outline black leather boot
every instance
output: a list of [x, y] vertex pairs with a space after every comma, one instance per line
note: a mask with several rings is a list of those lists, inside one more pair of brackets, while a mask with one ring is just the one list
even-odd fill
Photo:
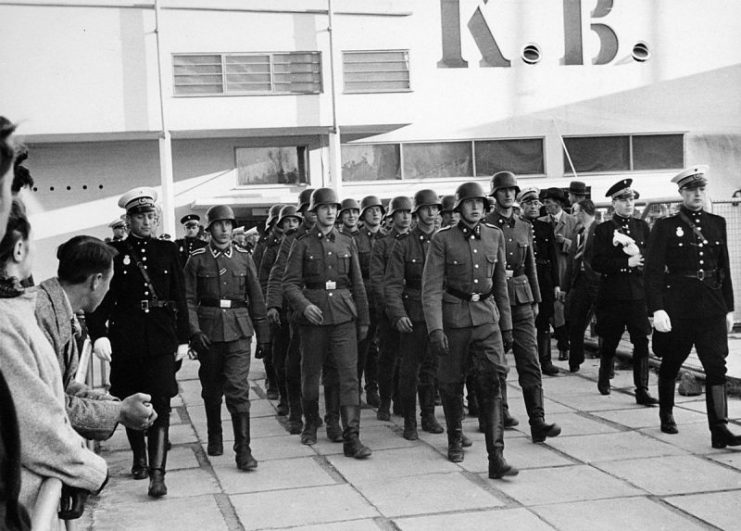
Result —
[[501, 396], [490, 397], [490, 396], [482, 400], [482, 404], [484, 420], [484, 428], [485, 440], [489, 463], [488, 472], [489, 478], [494, 479], [500, 479], [503, 477], [510, 477], [518, 475], [519, 470], [513, 467], [507, 463], [503, 455], [504, 445], [504, 435], [503, 416]]
[[440, 385], [440, 393], [447, 427], [448, 445], [448, 459], [452, 462], [457, 463], [464, 461], [464, 455], [462, 443], [462, 418], [463, 414], [462, 407], [462, 396], [458, 395], [455, 384], [448, 384], [446, 385]]
[[659, 391], [659, 397], [660, 407], [659, 411], [661, 427], [661, 431], [668, 434], [677, 434], [678, 430], [677, 425], [673, 417], [673, 412], [675, 389], [675, 380], [663, 378], [659, 377], [658, 387]]
[[550, 333], [549, 331], [537, 331], [537, 335], [536, 335], [539, 358], [542, 373], [551, 376], [559, 375], [559, 369], [552, 364], [551, 344]]
[[605, 356], [600, 356], [600, 363], [598, 375], [598, 382], [597, 386], [599, 391], [602, 395], [609, 395], [611, 392], [610, 380], [611, 376], [610, 376], [612, 368], [612, 357], [608, 358]]
[[547, 424], [544, 419], [543, 395], [541, 387], [536, 386], [523, 389], [523, 394], [529, 418], [532, 439], [534, 443], [543, 442], [548, 437], [557, 437], [561, 432], [561, 428], [555, 423]]
[[133, 454], [133, 459], [131, 471], [134, 480], [139, 480], [148, 478], [146, 441], [144, 431], [134, 430], [126, 427], [126, 432]]
[[166, 444], [168, 435], [169, 423], [169, 418], [166, 418], [160, 423], [161, 415], [149, 430], [148, 439], [149, 474], [150, 478], [148, 493], [149, 497], [158, 498], [167, 495], [167, 488], [164, 480], [167, 456], [167, 449]]
[[232, 415], [232, 421], [235, 441], [233, 446], [237, 468], [244, 471], [254, 470], [258, 466], [258, 462], [254, 458], [251, 453], [250, 442], [251, 444], [250, 431], [250, 416], [249, 412], [239, 412]]
[[[400, 389], [400, 398], [404, 415], [404, 427], [402, 436], [406, 439], [412, 441], [418, 440], [418, 435], [416, 417], [416, 397], [413, 385], [406, 385], [410, 382], [404, 382]], [[420, 405], [422, 400], [421, 391], [420, 392]]]
[[357, 459], [363, 459], [369, 457], [373, 452], [361, 442], [359, 438], [360, 416], [360, 406], [341, 406], [340, 410], [344, 429], [343, 434], [343, 452], [345, 456]]
[[635, 393], [636, 403], [640, 405], [651, 407], [659, 404], [659, 400], [650, 395], [648, 390], [649, 380], [649, 360], [646, 352], [646, 357], [641, 357], [636, 359], [634, 355], [633, 364], [633, 370], [634, 384], [636, 389]]
[[508, 394], [507, 390], [506, 377], [502, 377], [500, 380], [500, 391], [502, 404], [503, 414], [503, 422], [505, 429], [512, 428], [519, 425], [519, 420], [511, 416], [509, 412], [508, 403]]
[[343, 442], [343, 437], [342, 430], [340, 427], [340, 407], [339, 386], [324, 386], [325, 413], [326, 433], [328, 439], [332, 442]]
[[438, 434], [443, 433], [444, 429], [437, 420], [435, 414], [434, 394], [435, 390], [433, 385], [420, 385], [418, 390], [421, 414], [421, 424], [422, 430], [429, 433]]
[[741, 436], [733, 434], [728, 428], [727, 398], [726, 389], [726, 384], [714, 385], [706, 387], [706, 403], [709, 426], [711, 433], [711, 437], [712, 447], [720, 449], [730, 446], [737, 446], [741, 445]]
[[305, 419], [303, 429], [301, 433], [301, 443], [305, 445], [314, 445], [317, 441], [317, 432], [319, 416], [318, 407], [318, 402], [314, 400], [302, 400], [302, 406]]
[[300, 434], [303, 429], [303, 423], [302, 419], [303, 411], [302, 403], [300, 393], [294, 396], [289, 387], [289, 414], [287, 420], [287, 429], [290, 434]]
[[383, 421], [390, 421], [391, 398], [381, 398], [380, 401], [377, 412], [377, 419]]
[[205, 408], [207, 419], [208, 442], [207, 447], [207, 454], [210, 456], [218, 456], [223, 455], [223, 439], [221, 417], [221, 402], [216, 403], [206, 403]]

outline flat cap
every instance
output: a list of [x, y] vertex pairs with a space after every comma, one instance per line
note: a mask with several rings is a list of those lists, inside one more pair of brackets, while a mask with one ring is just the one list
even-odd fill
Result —
[[708, 165], [696, 165], [682, 171], [673, 178], [672, 177], [672, 182], [677, 184], [679, 189], [688, 189], [695, 188], [707, 185], [707, 179], [705, 175], [708, 170]]
[[155, 203], [158, 197], [156, 190], [150, 187], [138, 187], [127, 192], [120, 197], [118, 201], [118, 206], [126, 210], [128, 214], [136, 214], [155, 211]]

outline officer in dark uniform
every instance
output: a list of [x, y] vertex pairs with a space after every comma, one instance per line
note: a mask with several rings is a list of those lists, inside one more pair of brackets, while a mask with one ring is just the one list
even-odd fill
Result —
[[298, 235], [305, 234], [313, 228], [316, 217], [314, 213], [307, 210], [309, 205], [310, 197], [314, 189], [308, 188], [300, 193], [298, 198], [297, 213], [302, 216], [302, 221], [298, 228], [292, 231], [288, 231], [283, 235], [277, 256], [269, 274], [267, 292], [266, 303], [268, 310], [268, 320], [272, 326], [281, 326], [284, 320], [288, 321], [290, 329], [290, 335], [287, 358], [286, 373], [286, 388], [289, 402], [288, 431], [292, 434], [300, 434], [303, 428], [301, 395], [300, 340], [298, 326], [293, 318], [293, 312], [283, 294], [283, 277], [289, 252], [294, 240]]
[[461, 213], [461, 222], [442, 229], [433, 236], [423, 272], [422, 298], [431, 349], [438, 357], [438, 383], [448, 431], [448, 460], [460, 463], [464, 457], [462, 445], [463, 389], [465, 378], [472, 364], [476, 365], [480, 406], [483, 418], [490, 479], [516, 475], [518, 471], [504, 460], [503, 422], [500, 382], [505, 373], [503, 336], [511, 347], [512, 337], [512, 324], [505, 269], [506, 262], [504, 236], [499, 228], [481, 222], [488, 209], [488, 200], [478, 183], [469, 182], [459, 186], [456, 192], [455, 210]]
[[116, 241], [123, 240], [126, 236], [126, 222], [120, 218], [113, 221], [109, 224], [109, 228], [111, 228], [113, 234], [111, 240], [112, 241]]
[[385, 288], [386, 312], [394, 329], [400, 333], [399, 352], [399, 391], [404, 417], [403, 438], [417, 441], [416, 404], [416, 395], [418, 392], [421, 412], [421, 425], [423, 430], [432, 433], [443, 433], [443, 429], [435, 418], [435, 379], [437, 367], [437, 359], [429, 349], [428, 336], [421, 299], [422, 273], [431, 238], [435, 232], [435, 224], [440, 206], [437, 195], [433, 190], [425, 189], [417, 192], [414, 197], [414, 214], [418, 222], [407, 238], [400, 239], [393, 247], [387, 265], [384, 282]]
[[[407, 235], [411, 226], [413, 205], [411, 199], [405, 196], [393, 197], [389, 205], [389, 214], [393, 223], [391, 230], [380, 240], [376, 242], [371, 255], [370, 270], [370, 281], [378, 324], [379, 345], [378, 378], [380, 397], [380, 402], [377, 412], [377, 419], [385, 421], [390, 420], [392, 398], [398, 398], [398, 376], [399, 332], [393, 327], [388, 315], [386, 306], [384, 284], [387, 263], [392, 249], [396, 242]], [[399, 414], [401, 409], [397, 399], [395, 409], [399, 406]]]
[[197, 353], [200, 362], [199, 377], [207, 416], [208, 438], [207, 454], [216, 456], [223, 454], [221, 418], [221, 401], [223, 395], [232, 419], [237, 468], [250, 471], [258, 466], [252, 455], [250, 447], [250, 426], [249, 375], [251, 351], [250, 346], [252, 336], [257, 335], [257, 343], [265, 348], [269, 338], [265, 306], [254, 263], [246, 250], [232, 243], [232, 231], [236, 221], [231, 207], [220, 205], [210, 208], [207, 214], [207, 228], [211, 236], [209, 245], [193, 252], [185, 266], [186, 297], [188, 305], [192, 349]]
[[554, 315], [554, 303], [560, 296], [559, 268], [557, 256], [558, 250], [552, 224], [538, 219], [541, 206], [538, 187], [524, 188], [517, 197], [523, 213], [522, 220], [531, 224], [531, 233], [541, 299], [535, 320], [538, 355], [542, 373], [551, 376], [557, 375], [559, 371], [552, 363], [551, 350], [550, 322]]
[[619, 342], [626, 328], [634, 347], [633, 358], [633, 371], [636, 403], [651, 407], [659, 402], [649, 394], [648, 336], [650, 331], [643, 274], [644, 255], [648, 241], [649, 227], [645, 221], [633, 217], [634, 207], [634, 192], [631, 187], [632, 179], [624, 179], [614, 184], [605, 195], [612, 198], [612, 204], [615, 211], [611, 219], [598, 225], [594, 233], [592, 261], [592, 269], [601, 275], [601, 282], [595, 307], [597, 322], [597, 332], [601, 337], [598, 389], [604, 396], [610, 393], [610, 376], [613, 358]]
[[367, 333], [369, 321], [367, 301], [355, 244], [352, 238], [337, 231], [334, 226], [339, 205], [334, 190], [320, 187], [312, 193], [309, 210], [315, 213], [317, 222], [313, 230], [296, 238], [291, 248], [284, 277], [285, 295], [296, 312], [301, 334], [301, 357], [302, 395], [305, 423], [301, 443], [311, 445], [317, 442], [319, 380], [326, 358], [330, 358], [332, 367], [337, 371], [340, 390], [340, 405], [343, 428], [343, 451], [346, 456], [360, 459], [370, 456], [372, 452], [359, 441], [360, 420], [359, 387], [357, 376], [357, 337], [364, 337]]
[[369, 406], [377, 408], [380, 404], [380, 397], [378, 391], [378, 359], [379, 353], [377, 327], [377, 313], [370, 280], [370, 260], [372, 251], [376, 242], [383, 238], [384, 234], [380, 227], [386, 210], [378, 196], [370, 195], [362, 199], [360, 205], [360, 217], [359, 232], [356, 238], [361, 269], [369, 305], [370, 322], [369, 331], [365, 339], [360, 342], [358, 348], [358, 362], [362, 372], [359, 373], [359, 381], [362, 385], [362, 377], [365, 377], [366, 402]]
[[654, 351], [662, 355], [659, 384], [661, 430], [666, 433], [678, 433], [672, 413], [675, 381], [679, 371], [694, 344], [706, 376], [706, 406], [712, 446], [716, 448], [741, 445], [741, 437], [732, 433], [728, 428], [726, 385], [726, 358], [728, 354], [727, 334], [732, 330], [734, 304], [725, 219], [704, 210], [707, 166], [694, 166], [683, 171], [671, 180], [678, 185], [683, 203], [676, 214], [656, 221], [650, 236], [645, 268], [648, 309], [654, 314]]
[[[170, 400], [178, 391], [175, 375], [175, 364], [188, 353], [188, 318], [183, 275], [175, 243], [152, 237], [155, 226], [155, 211], [156, 191], [150, 188], [138, 188], [125, 193], [117, 203], [126, 210], [130, 234], [125, 240], [112, 242], [119, 254], [114, 258], [114, 273], [109, 291], [98, 309], [86, 318], [89, 331], [97, 357], [111, 359], [111, 394], [122, 398], [138, 392], [151, 394], [152, 405], [159, 417], [149, 429], [146, 443], [143, 432], [126, 429], [134, 457], [133, 475], [136, 480], [150, 477], [148, 493], [152, 497], [162, 497], [168, 492], [163, 478], [165, 474], [170, 408]], [[147, 450], [149, 461], [149, 467], [147, 475]]]
[[200, 229], [200, 217], [196, 214], [189, 214], [181, 218], [180, 223], [184, 225], [185, 235], [183, 238], [175, 240], [182, 266], [184, 267], [190, 254], [195, 250], [204, 247], [208, 244], [198, 237]]
[[[495, 199], [495, 210], [485, 218], [486, 222], [500, 228], [504, 235], [505, 246], [507, 287], [511, 312], [513, 335], [513, 352], [519, 379], [529, 420], [533, 442], [542, 442], [548, 437], [554, 437], [560, 435], [561, 429], [557, 424], [546, 424], [545, 418], [542, 383], [536, 340], [535, 323], [540, 295], [530, 226], [513, 213], [513, 206], [517, 195], [520, 191], [515, 175], [508, 171], [501, 171], [492, 176], [490, 196]], [[508, 411], [505, 374], [501, 377], [502, 403], [504, 411]]]

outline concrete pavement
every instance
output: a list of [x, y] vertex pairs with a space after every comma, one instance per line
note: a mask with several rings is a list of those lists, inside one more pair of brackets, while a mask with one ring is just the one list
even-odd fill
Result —
[[[102, 445], [101, 452], [110, 465], [111, 481], [100, 497], [94, 500], [78, 526], [82, 529], [109, 530], [202, 530], [281, 529], [364, 531], [369, 530], [492, 529], [522, 530], [738, 529], [741, 521], [741, 450], [711, 448], [703, 397], [677, 397], [676, 417], [681, 434], [671, 436], [659, 432], [658, 409], [636, 406], [632, 391], [632, 370], [618, 368], [611, 396], [600, 396], [596, 389], [597, 359], [587, 359], [579, 373], [544, 378], [547, 420], [560, 423], [563, 434], [540, 445], [530, 442], [524, 406], [513, 367], [508, 385], [511, 412], [521, 421], [518, 429], [505, 432], [505, 457], [522, 472], [509, 480], [488, 480], [484, 441], [473, 418], [466, 419], [463, 430], [475, 442], [460, 465], [446, 461], [446, 436], [421, 433], [420, 441], [408, 442], [401, 437], [402, 418], [393, 417], [391, 422], [376, 421], [374, 409], [363, 409], [360, 438], [375, 452], [365, 462], [343, 457], [341, 444], [327, 442], [322, 428], [317, 446], [301, 446], [298, 436], [288, 435], [275, 412], [275, 403], [265, 399], [262, 362], [253, 362], [252, 447], [260, 466], [254, 473], [237, 471], [231, 449], [231, 425], [224, 407], [225, 456], [214, 458], [205, 455], [205, 414], [200, 394], [196, 361], [187, 361], [179, 374], [181, 392], [174, 402], [170, 437], [173, 445], [167, 468], [168, 496], [156, 501], [146, 497], [147, 481], [133, 481], [129, 476], [131, 456], [123, 429], [119, 428], [113, 438]], [[741, 399], [730, 398], [731, 429], [741, 433]], [[656, 395], [656, 374], [651, 375], [651, 392]], [[437, 407], [438, 420], [443, 421], [442, 409]], [[557, 362], [566, 372], [568, 362]]]

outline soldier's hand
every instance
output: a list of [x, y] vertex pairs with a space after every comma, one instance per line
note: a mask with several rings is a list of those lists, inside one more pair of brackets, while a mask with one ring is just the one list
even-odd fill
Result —
[[443, 330], [438, 329], [430, 333], [429, 338], [430, 344], [430, 348], [433, 354], [439, 356], [447, 356], [449, 353], [449, 346], [447, 338]]
[[631, 269], [632, 268], [643, 266], [644, 259], [641, 253], [636, 255], [630, 256], [628, 259], [628, 265]]
[[127, 428], [138, 430], [144, 430], [151, 426], [158, 416], [151, 404], [151, 395], [143, 393], [135, 393], [122, 400], [119, 413], [118, 421]]
[[178, 362], [184, 359], [188, 354], [189, 347], [188, 344], [179, 344], [177, 350], [175, 354], [175, 362]]
[[196, 351], [199, 355], [204, 353], [208, 351], [211, 345], [211, 341], [205, 333], [201, 332], [198, 332], [191, 337], [190, 344], [191, 348]]
[[321, 325], [323, 322], [323, 315], [321, 309], [315, 305], [308, 305], [304, 311], [304, 315], [309, 322], [314, 325]]
[[665, 333], [672, 331], [671, 321], [669, 316], [666, 311], [662, 310], [658, 310], [653, 313], [653, 324], [655, 329], [660, 332]]
[[94, 341], [93, 349], [93, 353], [100, 359], [109, 362], [111, 361], [112, 349], [110, 341], [107, 337], [101, 337]]
[[360, 341], [364, 340], [367, 336], [368, 335], [369, 327], [368, 325], [359, 325], [357, 329], [357, 340]]
[[188, 355], [189, 359], [193, 360], [197, 360], [198, 358], [198, 354], [191, 346], [188, 350]]
[[411, 333], [413, 330], [413, 325], [411, 321], [408, 317], [402, 317], [395, 322], [394, 325], [397, 330], [402, 333]]
[[502, 337], [505, 354], [512, 348], [514, 342], [512, 330], [506, 330], [502, 332]]
[[734, 327], [735, 321], [733, 312], [729, 312], [726, 316], [727, 328], [728, 333], [732, 332]]
[[280, 313], [279, 313], [278, 309], [274, 308], [270, 308], [267, 312], [267, 316], [268, 322], [272, 325], [277, 327], [281, 325]]

